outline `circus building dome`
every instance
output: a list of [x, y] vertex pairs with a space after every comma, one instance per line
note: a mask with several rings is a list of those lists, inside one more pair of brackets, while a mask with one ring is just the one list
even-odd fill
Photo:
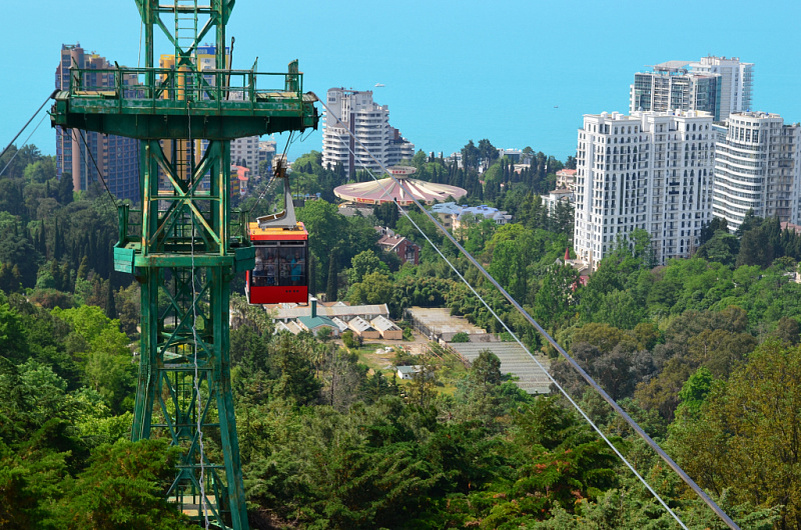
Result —
[[408, 177], [416, 171], [415, 167], [401, 166], [396, 166], [388, 169], [397, 180], [397, 182], [392, 178], [343, 185], [334, 189], [335, 195], [345, 200], [362, 204], [377, 204], [397, 201], [400, 205], [405, 206], [412, 204], [414, 199], [426, 203], [441, 202], [460, 199], [468, 193], [465, 189], [453, 186], [428, 182]]

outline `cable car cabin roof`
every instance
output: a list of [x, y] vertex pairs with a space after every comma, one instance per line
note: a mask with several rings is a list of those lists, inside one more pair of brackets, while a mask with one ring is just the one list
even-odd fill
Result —
[[257, 222], [250, 222], [249, 227], [250, 241], [264, 241], [287, 240], [305, 241], [308, 240], [308, 234], [302, 222], [297, 222], [297, 227], [294, 229], [288, 228], [274, 227], [260, 228]]

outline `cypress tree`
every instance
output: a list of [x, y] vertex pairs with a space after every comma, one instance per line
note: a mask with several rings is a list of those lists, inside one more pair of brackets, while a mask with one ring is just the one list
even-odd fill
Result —
[[117, 319], [117, 314], [115, 300], [114, 291], [111, 279], [109, 279], [107, 283], [107, 289], [106, 312], [106, 316], [111, 319]]
[[337, 249], [333, 249], [329, 258], [329, 265], [326, 292], [326, 301], [333, 301], [337, 299], [337, 277], [338, 273], [337, 266]]
[[36, 248], [42, 255], [46, 260], [47, 256], [46, 236], [45, 229], [45, 225], [44, 220], [41, 220], [39, 229], [38, 234]]
[[74, 290], [73, 281], [72, 283], [71, 276], [72, 269], [70, 266], [69, 262], [66, 261], [62, 264], [60, 272], [61, 282], [61, 287], [58, 289], [67, 292], [73, 292]]
[[90, 270], [97, 272], [97, 251], [94, 238], [87, 236], [87, 252], [86, 254], [89, 258], [89, 264]]
[[309, 259], [309, 288], [308, 290], [310, 294], [316, 292], [316, 272], [317, 264], [315, 258], [310, 251], [308, 255]]
[[59, 260], [63, 253], [63, 242], [61, 236], [58, 220], [54, 222], [54, 237], [53, 254], [52, 258], [55, 260]]
[[88, 266], [88, 259], [86, 255], [84, 255], [81, 260], [80, 265], [77, 271], [76, 278], [86, 279], [89, 271]]
[[12, 269], [12, 273], [11, 275], [13, 279], [12, 282], [13, 287], [13, 291], [17, 292], [21, 290], [22, 276], [20, 271], [18, 265], [15, 264]]

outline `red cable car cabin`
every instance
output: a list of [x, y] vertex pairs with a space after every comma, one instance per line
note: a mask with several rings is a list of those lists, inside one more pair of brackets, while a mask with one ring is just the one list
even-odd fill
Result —
[[308, 303], [308, 234], [302, 222], [297, 222], [295, 228], [270, 227], [260, 228], [259, 223], [253, 222], [248, 224], [251, 243], [255, 248], [255, 268], [246, 274], [246, 291], [248, 302], [252, 304]]

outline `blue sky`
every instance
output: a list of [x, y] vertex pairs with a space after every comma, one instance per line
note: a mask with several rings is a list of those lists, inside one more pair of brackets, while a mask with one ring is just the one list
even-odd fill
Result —
[[[563, 159], [575, 152], [577, 130], [584, 114], [628, 110], [628, 88], [634, 73], [652, 64], [673, 59], [695, 60], [708, 54], [740, 57], [744, 61], [755, 63], [754, 109], [778, 113], [788, 122], [801, 122], [801, 1], [744, 2], [740, 1], [577, 1], [497, 0], [370, 2], [363, 0], [285, 2], [238, 0], [226, 31], [236, 38], [234, 68], [249, 68], [258, 55], [260, 71], [284, 71], [289, 60], [299, 58], [306, 88], [323, 97], [327, 89], [335, 86], [374, 91], [374, 101], [390, 106], [390, 122], [421, 150], [452, 153], [471, 140], [489, 139], [496, 147], [521, 148], [528, 146]], [[137, 65], [140, 23], [134, 0], [83, 0], [79, 3], [49, 0], [6, 1], [0, 27], [9, 45], [0, 57], [0, 144], [4, 147], [51, 92], [61, 44], [80, 42], [82, 46], [122, 65]], [[46, 118], [31, 140], [46, 154], [54, 154], [54, 134]], [[290, 147], [290, 159], [321, 146], [321, 134], [316, 132]], [[39, 119], [17, 141], [19, 146]], [[287, 135], [275, 137], [282, 148]]]

